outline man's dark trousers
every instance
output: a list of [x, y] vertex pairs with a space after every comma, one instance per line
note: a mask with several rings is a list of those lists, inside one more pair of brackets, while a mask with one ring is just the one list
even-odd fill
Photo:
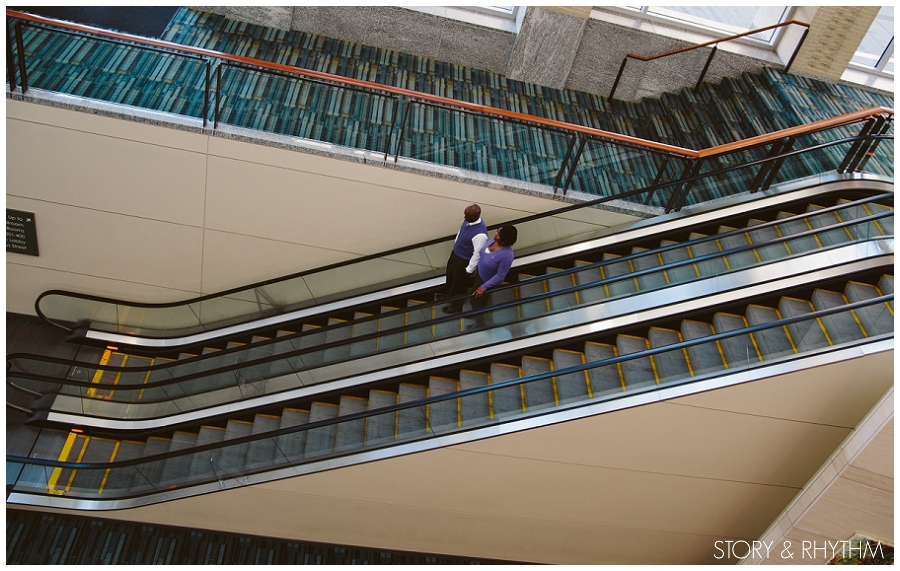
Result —
[[[466, 293], [472, 276], [465, 271], [470, 261], [461, 258], [451, 252], [447, 263], [446, 276], [447, 280], [444, 292], [444, 299], [460, 296]], [[461, 311], [465, 298], [452, 302], [449, 307], [454, 311]]]

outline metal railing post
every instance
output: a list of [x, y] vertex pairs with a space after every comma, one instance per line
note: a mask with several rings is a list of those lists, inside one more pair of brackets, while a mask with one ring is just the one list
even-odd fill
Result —
[[[770, 187], [784, 162], [786, 157], [782, 157], [772, 161], [768, 174], [758, 190], [766, 190]], [[777, 154], [781, 155], [790, 151], [795, 139], [788, 137], [782, 144]]]
[[716, 53], [717, 49], [717, 45], [714, 45], [708, 57], [704, 67], [696, 84], [694, 89], [695, 91], [700, 88], [707, 72], [714, 57]]
[[[683, 183], [680, 189], [676, 187], [672, 193], [666, 206], [665, 213], [680, 210], [683, 206], [688, 193], [694, 184], [692, 180]], [[703, 159], [694, 159], [688, 163], [681, 178], [684, 179], [689, 179], [695, 176], [701, 168]]]
[[851, 165], [855, 163], [855, 158], [864, 142], [866, 137], [871, 131], [875, 123], [875, 118], [870, 118], [865, 121], [863, 126], [841, 163], [837, 168], [837, 173], [843, 173], [852, 170]]
[[786, 66], [783, 71], [784, 73], [788, 73], [793, 63], [809, 32], [809, 28], [807, 26], [804, 30], [800, 40], [794, 50]]
[[12, 40], [13, 34], [10, 33], [9, 26], [10, 22], [7, 20], [7, 32], [6, 36], [7, 40], [7, 60], [8, 78], [10, 86], [10, 91], [14, 91], [17, 87], [16, 76], [16, 69], [14, 55], [12, 45]]
[[222, 84], [221, 77], [221, 71], [222, 65], [216, 66], [216, 83], [215, 98], [214, 121], [214, 129], [218, 128], [219, 119], [220, 115], [221, 93]]
[[392, 143], [394, 139], [394, 135], [396, 128], [397, 117], [402, 106], [403, 100], [400, 96], [392, 99], [397, 102], [397, 108], [392, 115], [390, 130], [387, 141], [385, 145], [385, 155], [383, 160], [386, 164], [390, 153]]
[[556, 177], [553, 190], [555, 195], [559, 187], [573, 150], [577, 138], [577, 134], [573, 134], [562, 162]]
[[612, 99], [622, 76], [628, 60], [628, 56], [626, 55], [621, 65], [613, 85], [611, 90], [608, 96], [608, 99]]
[[[861, 171], [865, 168], [866, 164], [874, 154], [880, 142], [880, 139], [875, 139], [871, 141], [870, 147], [867, 150], [861, 157], [860, 163], [856, 166], [857, 170]], [[891, 118], [883, 119], [883, 124], [880, 130], [876, 130], [876, 135], [885, 135], [890, 128], [891, 122]]]
[[671, 157], [665, 156], [663, 162], [656, 175], [651, 186], [654, 188], [649, 193], [645, 201], [645, 205], [649, 205], [653, 196], [658, 188], [658, 186], [671, 159]]
[[581, 142], [577, 151], [572, 161], [572, 165], [569, 171], [569, 173], [562, 191], [564, 197], [571, 183], [575, 171], [587, 141], [590, 136], [588, 136], [581, 139]]
[[402, 149], [402, 143], [403, 137], [405, 133], [406, 124], [414, 101], [411, 99], [409, 99], [405, 110], [403, 119], [401, 123], [400, 133], [399, 133], [396, 152], [394, 158], [394, 163], [396, 164], [398, 160], [400, 152]]
[[17, 49], [18, 53], [19, 69], [22, 91], [23, 96], [28, 89], [27, 76], [27, 71], [25, 65], [24, 43], [22, 37], [22, 22], [17, 22], [14, 27], [15, 31]]
[[210, 95], [210, 90], [211, 86], [210, 83], [211, 77], [210, 60], [206, 58], [205, 73], [204, 102], [203, 103], [203, 127], [206, 128], [208, 120], [208, 116]]

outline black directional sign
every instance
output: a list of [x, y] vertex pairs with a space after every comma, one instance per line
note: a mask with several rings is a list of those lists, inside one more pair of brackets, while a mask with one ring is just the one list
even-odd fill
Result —
[[29, 255], [38, 256], [38, 246], [34, 213], [15, 210], [7, 209], [7, 219], [6, 223], [7, 235], [7, 252], [11, 252]]

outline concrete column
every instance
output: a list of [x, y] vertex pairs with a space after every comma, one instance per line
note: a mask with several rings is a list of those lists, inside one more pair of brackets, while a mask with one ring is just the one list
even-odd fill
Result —
[[229, 19], [287, 31], [291, 29], [293, 7], [289, 6], [191, 6], [191, 8], [212, 13], [223, 16]]
[[520, 30], [515, 41], [506, 72], [508, 78], [558, 89], [564, 89], [579, 47], [591, 9], [588, 5], [573, 7], [528, 7]]
[[791, 70], [839, 81], [847, 66], [880, 10], [880, 6], [823, 6], [818, 8], [811, 22], [808, 35], [796, 57]]

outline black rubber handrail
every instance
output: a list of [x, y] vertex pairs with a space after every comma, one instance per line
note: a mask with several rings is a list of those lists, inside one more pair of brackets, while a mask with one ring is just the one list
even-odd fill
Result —
[[[367, 340], [456, 320], [461, 316], [441, 316], [436, 319], [321, 344], [314, 347], [304, 348], [164, 380], [137, 384], [102, 385], [88, 381], [48, 377], [23, 371], [11, 371], [7, 373], [16, 377], [62, 385], [103, 390], [122, 390], [156, 388], [203, 378], [229, 371], [238, 370]], [[635, 278], [679, 267], [716, 259], [742, 252], [754, 250], [892, 217], [891, 211], [829, 225], [757, 243], [750, 244], [648, 268], [630, 273], [534, 295], [524, 300], [520, 299], [490, 306], [478, 311], [467, 312], [466, 316], [474, 316], [568, 294], [591, 288]], [[113, 372], [140, 372], [162, 370], [229, 354], [250, 350], [264, 345], [292, 340], [322, 332], [315, 330], [275, 338], [255, 344], [251, 348], [240, 347], [158, 365], [144, 365], [133, 367], [125, 367], [67, 360], [59, 358], [19, 353], [8, 355], [7, 362], [19, 359]], [[551, 275], [562, 275], [642, 257], [660, 251], [674, 249], [783, 224], [832, 211], [872, 202], [869, 198], [823, 209], [725, 233], [605, 261], [560, 271]], [[834, 246], [800, 254], [807, 255], [840, 247], [844, 244]], [[547, 278], [540, 276], [527, 281], [508, 285], [512, 287]], [[423, 306], [446, 304], [447, 300], [443, 300]], [[359, 322], [378, 319], [379, 315], [359, 320]], [[150, 399], [141, 402], [164, 402]], [[885, 238], [878, 235], [872, 239]]]
[[[7, 462], [78, 469], [83, 468], [104, 468], [129, 466], [155, 461], [236, 446], [250, 442], [269, 439], [285, 435], [344, 423], [461, 398], [545, 379], [577, 373], [600, 367], [653, 356], [659, 354], [749, 334], [764, 330], [784, 327], [793, 324], [892, 302], [895, 295], [889, 294], [862, 301], [751, 326], [615, 357], [501, 382], [370, 410], [262, 433], [156, 455], [107, 463], [81, 463], [7, 455]], [[684, 383], [675, 382], [627, 391], [609, 398], [619, 398]], [[893, 337], [892, 332], [864, 337], [846, 344], [854, 344], [860, 341]], [[569, 408], [592, 404], [605, 399], [588, 399]], [[559, 407], [540, 410], [536, 415], [555, 412]], [[807, 352], [795, 352], [793, 357], [802, 356]], [[832, 345], [820, 349], [833, 349], [836, 345]], [[766, 365], [768, 361], [760, 360], [760, 365]], [[721, 370], [728, 372], [730, 367]]]

